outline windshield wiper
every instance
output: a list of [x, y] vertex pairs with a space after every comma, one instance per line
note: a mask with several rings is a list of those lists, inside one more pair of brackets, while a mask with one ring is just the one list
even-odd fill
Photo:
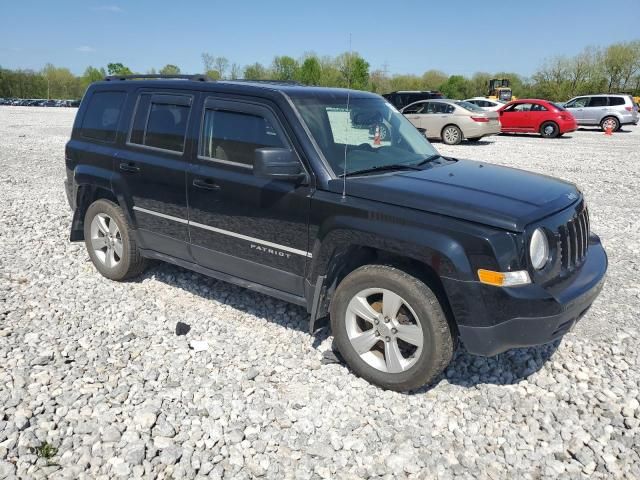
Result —
[[428, 156], [416, 164], [412, 164], [416, 166], [424, 165], [428, 163], [432, 162], [440, 158], [445, 158], [438, 154], [433, 154]]
[[345, 173], [339, 176], [349, 176], [369, 173], [386, 171], [397, 170], [423, 170], [419, 168], [414, 164], [404, 164], [401, 163], [397, 164], [392, 164], [376, 166], [369, 168]]

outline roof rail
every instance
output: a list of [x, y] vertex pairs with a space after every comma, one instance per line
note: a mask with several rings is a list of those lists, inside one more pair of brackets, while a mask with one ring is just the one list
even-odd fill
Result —
[[205, 75], [199, 74], [192, 75], [172, 74], [133, 74], [129, 75], [111, 75], [104, 78], [105, 81], [119, 81], [139, 79], [177, 79], [197, 81], [211, 81], [211, 79]]
[[259, 79], [254, 80], [248, 79], [236, 79], [232, 80], [220, 80], [225, 82], [252, 83], [258, 83], [278, 85], [286, 85], [301, 86], [305, 85], [297, 81], [291, 80], [281, 80]]

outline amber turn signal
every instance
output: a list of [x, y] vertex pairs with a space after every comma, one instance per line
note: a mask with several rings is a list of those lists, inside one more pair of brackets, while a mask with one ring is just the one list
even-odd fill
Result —
[[529, 284], [531, 281], [527, 271], [499, 272], [483, 269], [479, 269], [477, 272], [480, 282], [489, 285], [502, 287]]

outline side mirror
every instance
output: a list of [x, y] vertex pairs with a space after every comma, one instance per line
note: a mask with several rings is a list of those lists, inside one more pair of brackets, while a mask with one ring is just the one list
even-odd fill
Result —
[[306, 175], [299, 160], [291, 150], [282, 148], [259, 148], [255, 150], [254, 167], [253, 171], [255, 176], [260, 178], [277, 180], [294, 181], [303, 179]]

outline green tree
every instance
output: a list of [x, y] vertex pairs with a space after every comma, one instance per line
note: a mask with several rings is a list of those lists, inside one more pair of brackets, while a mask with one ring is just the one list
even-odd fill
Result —
[[251, 80], [259, 80], [268, 79], [268, 72], [266, 68], [260, 63], [256, 62], [256, 63], [249, 65], [245, 66], [243, 75], [244, 79]]
[[297, 61], [293, 58], [289, 56], [276, 56], [273, 61], [272, 68], [273, 78], [277, 80], [293, 80], [297, 78], [298, 70], [299, 66]]
[[129, 68], [125, 66], [121, 63], [109, 63], [107, 66], [107, 70], [110, 76], [111, 75], [130, 75], [133, 73]]
[[159, 73], [163, 75], [179, 75], [181, 72], [179, 67], [175, 65], [171, 64], [167, 64], [159, 70]]
[[322, 73], [322, 69], [319, 60], [314, 56], [310, 56], [304, 60], [301, 66], [298, 71], [298, 78], [303, 84], [310, 85], [319, 85]]
[[338, 68], [342, 77], [341, 86], [347, 86], [350, 88], [361, 90], [366, 90], [369, 85], [369, 63], [364, 60], [358, 53], [346, 52], [337, 57], [337, 62]]
[[421, 85], [422, 89], [429, 90], [438, 90], [439, 86], [446, 82], [448, 78], [448, 75], [441, 71], [437, 70], [429, 70], [424, 72], [422, 76], [422, 80]]
[[439, 90], [447, 97], [453, 99], [464, 99], [469, 97], [472, 90], [469, 80], [460, 75], [452, 75], [440, 86]]
[[104, 79], [106, 75], [106, 72], [104, 68], [99, 69], [91, 66], [86, 68], [84, 73], [81, 78], [81, 83], [84, 90], [92, 83]]

